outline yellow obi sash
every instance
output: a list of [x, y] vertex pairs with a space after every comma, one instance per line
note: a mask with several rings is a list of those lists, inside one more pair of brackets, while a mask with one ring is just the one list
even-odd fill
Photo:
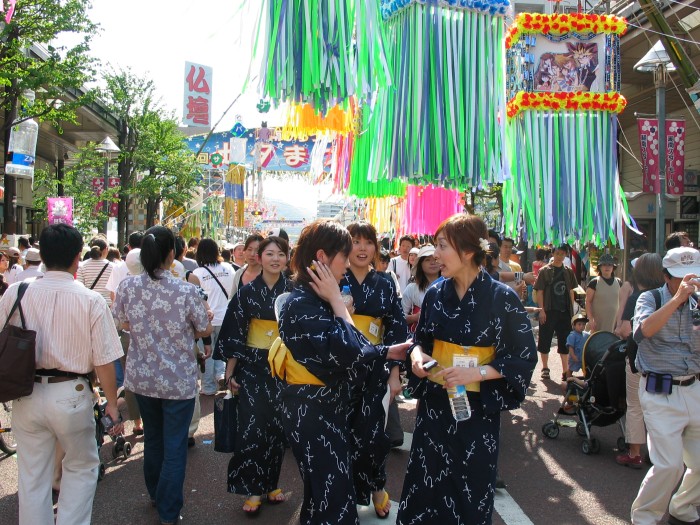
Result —
[[351, 316], [355, 326], [373, 345], [381, 344], [383, 336], [382, 329], [382, 318], [375, 318], [368, 316], [355, 314]]
[[[435, 339], [432, 356], [439, 364], [441, 368], [448, 368], [454, 366], [454, 355], [463, 356], [476, 357], [478, 366], [484, 365], [489, 363], [495, 358], [495, 346], [484, 347], [468, 346], [467, 347]], [[467, 390], [473, 392], [480, 392], [480, 383], [476, 382], [466, 386]], [[427, 378], [432, 381], [444, 385], [444, 379], [441, 377], [437, 378], [432, 374]]]
[[246, 344], [249, 347], [263, 349], [269, 349], [279, 334], [277, 322], [273, 320], [265, 320], [254, 318], [250, 320], [247, 337]]
[[301, 364], [295, 361], [290, 351], [278, 336], [270, 348], [268, 355], [268, 362], [270, 366], [272, 376], [277, 377], [283, 380], [288, 384], [299, 385], [306, 384], [324, 386], [323, 382], [311, 373]]

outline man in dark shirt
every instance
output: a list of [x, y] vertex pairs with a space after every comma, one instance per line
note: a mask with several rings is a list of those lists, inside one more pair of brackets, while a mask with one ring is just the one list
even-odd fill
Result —
[[560, 246], [555, 249], [552, 262], [544, 266], [540, 271], [534, 286], [536, 302], [541, 309], [539, 313], [539, 321], [540, 325], [538, 343], [538, 348], [542, 361], [542, 378], [547, 380], [550, 376], [550, 371], [548, 367], [548, 357], [553, 335], [557, 333], [558, 349], [562, 364], [563, 382], [568, 368], [568, 350], [566, 346], [566, 339], [570, 331], [570, 320], [573, 315], [574, 294], [573, 290], [577, 285], [575, 276], [572, 270], [564, 265], [564, 260], [567, 254], [566, 246]]

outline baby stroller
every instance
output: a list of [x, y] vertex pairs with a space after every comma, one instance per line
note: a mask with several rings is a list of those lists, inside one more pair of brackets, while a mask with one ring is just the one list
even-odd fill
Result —
[[[574, 403], [574, 415], [578, 420], [575, 427], [578, 434], [586, 438], [581, 444], [581, 451], [587, 455], [600, 452], [600, 444], [598, 439], [591, 437], [591, 426], [605, 427], [617, 422], [624, 436], [624, 426], [621, 419], [626, 410], [625, 367], [625, 359], [626, 341], [620, 339], [610, 332], [601, 331], [591, 334], [583, 347], [582, 370], [585, 375], [585, 380], [577, 379], [572, 383], [572, 388], [568, 389], [570, 402]], [[551, 439], [557, 438], [561, 427], [573, 426], [571, 419], [560, 419], [560, 414], [555, 414], [554, 420], [545, 423], [542, 428], [543, 435]], [[617, 439], [617, 450], [624, 450], [626, 446], [624, 437]]]
[[[104, 441], [105, 434], [114, 442], [112, 449], [112, 458], [116, 459], [121, 456], [125, 459], [129, 458], [132, 448], [131, 443], [127, 442], [122, 435], [112, 436], [107, 431], [106, 424], [111, 422], [110, 418], [105, 418], [106, 414], [105, 410], [106, 400], [99, 398], [95, 403], [94, 410], [96, 425], [96, 438], [98, 449], [98, 456]], [[98, 477], [98, 481], [102, 480], [105, 476], [106, 468], [105, 464], [101, 461], [99, 466]]]

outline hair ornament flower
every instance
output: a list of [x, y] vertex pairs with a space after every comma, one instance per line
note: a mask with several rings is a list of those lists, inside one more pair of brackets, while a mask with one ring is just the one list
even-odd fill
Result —
[[489, 251], [490, 247], [488, 240], [481, 238], [479, 239], [479, 243], [481, 250], [485, 251]]

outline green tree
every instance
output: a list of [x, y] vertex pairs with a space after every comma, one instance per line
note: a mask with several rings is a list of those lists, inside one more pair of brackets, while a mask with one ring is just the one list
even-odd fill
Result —
[[184, 141], [184, 136], [179, 130], [174, 116], [164, 118], [160, 111], [150, 111], [141, 116], [138, 122], [141, 130], [139, 147], [135, 153], [134, 162], [139, 174], [135, 187], [135, 196], [146, 205], [146, 226], [150, 228], [154, 223], [161, 203], [177, 207], [185, 205], [192, 198], [192, 191], [197, 184], [196, 174], [198, 167], [194, 157]]
[[142, 123], [145, 116], [158, 110], [153, 81], [136, 74], [129, 69], [123, 69], [118, 71], [110, 70], [104, 76], [106, 86], [101, 95], [111, 113], [119, 119], [118, 147], [121, 151], [118, 160], [118, 174], [120, 181], [117, 222], [118, 234], [118, 245], [122, 246], [126, 242], [128, 223], [128, 212], [134, 196], [136, 177], [138, 171], [143, 129]]
[[[92, 178], [102, 178], [104, 174], [104, 159], [96, 149], [97, 144], [91, 143], [81, 149], [72, 157], [73, 163], [65, 169], [64, 177], [62, 181], [65, 195], [73, 198], [73, 213], [74, 225], [86, 236], [93, 228], [101, 231], [106, 218], [103, 206], [98, 206], [104, 196], [109, 202], [116, 202], [119, 197], [119, 188], [110, 188], [99, 198], [93, 190]], [[35, 176], [34, 206], [37, 211], [37, 219], [44, 221], [47, 217], [47, 197], [56, 195], [59, 182], [51, 169], [36, 169]], [[112, 164], [109, 171], [116, 171], [116, 164]]]
[[[87, 17], [90, 0], [17, 0], [14, 15], [9, 24], [0, 23], [0, 110], [5, 118], [1, 127], [4, 149], [3, 158], [7, 158], [7, 150], [11, 126], [18, 116], [20, 106], [24, 107], [22, 119], [36, 118], [41, 121], [48, 121], [60, 130], [61, 122], [76, 122], [76, 109], [92, 101], [96, 94], [93, 90], [85, 90], [84, 86], [94, 79], [96, 61], [87, 54], [91, 39], [98, 27]], [[15, 177], [5, 176], [5, 233], [15, 233], [15, 210], [12, 202], [15, 191]], [[79, 37], [76, 45], [53, 46], [57, 36], [67, 34]], [[36, 101], [31, 107], [23, 103], [22, 93], [28, 89], [36, 92]]]

